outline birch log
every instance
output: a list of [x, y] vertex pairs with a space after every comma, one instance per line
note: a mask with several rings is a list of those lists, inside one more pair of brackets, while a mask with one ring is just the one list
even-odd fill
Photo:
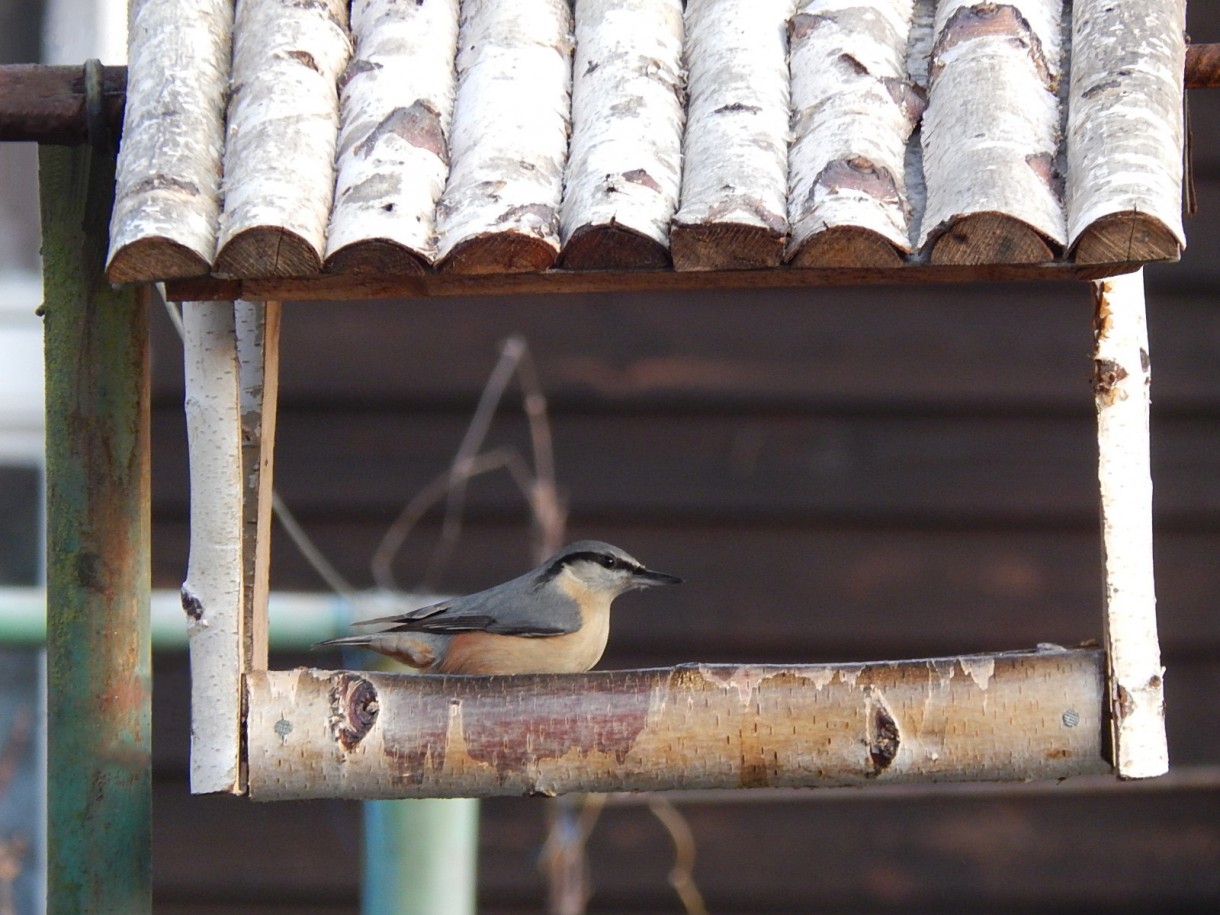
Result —
[[558, 216], [569, 125], [571, 70], [571, 11], [567, 0], [465, 0], [462, 5], [457, 62], [458, 85], [450, 141], [450, 176], [437, 210], [438, 256], [442, 269], [463, 273], [539, 272], [553, 265], [560, 251]]
[[1006, 4], [946, 0], [937, 7], [934, 44], [929, 76], [929, 99], [921, 130], [927, 194], [920, 246], [928, 248], [933, 264], [1039, 263], [1051, 260], [1065, 243], [1065, 222], [1057, 175], [1061, 128], [1058, 86], [1061, 77], [1062, 0], [1021, 0]]
[[1183, 81], [1185, 50], [1185, 0], [1077, 0], [1073, 5], [1073, 51], [1068, 129], [1068, 220], [1072, 257], [1081, 264], [1176, 259], [1185, 245], [1182, 215], [1183, 144]]
[[317, 0], [305, 4], [294, 0], [243, 0], [238, 4], [235, 28], [232, 83], [224, 161], [224, 203], [215, 269], [218, 274], [241, 277], [311, 275], [321, 270], [327, 222], [334, 191], [334, 158], [338, 121], [337, 81], [351, 52], [347, 28], [347, 3], [342, 0]]
[[1152, 493], [1149, 428], [1150, 392], [1150, 364], [1144, 302], [1142, 270], [1095, 283], [1095, 341], [1093, 386], [1098, 420], [1099, 475], [1104, 559], [1106, 632], [1110, 674], [1109, 687], [1116, 769], [1121, 778], [1140, 778], [1160, 775], [1169, 770], [1164, 715], [1163, 678], [1157, 629], [1153, 562]]
[[912, 25], [913, 0], [800, 0], [790, 31], [790, 67], [794, 134], [789, 156], [789, 218], [792, 231], [786, 258], [798, 266], [899, 266], [910, 248], [905, 166], [908, 142], [924, 108], [924, 93], [906, 78], [906, 53]]
[[770, 666], [688, 665], [670, 669], [504, 677], [437, 677], [303, 669], [254, 673], [247, 679], [249, 771], [251, 798], [469, 796], [664, 789], [822, 786], [921, 781], [1039, 779], [1110, 771], [1103, 757], [1104, 657], [1100, 650], [1055, 650], [851, 665]]
[[669, 225], [677, 206], [680, 184], [684, 89], [681, 65], [683, 22], [681, 0], [577, 0], [575, 7], [575, 55], [572, 97], [572, 134], [561, 214], [562, 266], [573, 268], [668, 267]]
[[787, 230], [786, 206], [789, 117], [789, 80], [787, 62], [787, 26], [795, 8], [795, 0], [687, 0], [685, 58], [689, 97], [683, 149], [684, 161], [680, 206], [671, 228], [671, 254], [678, 270], [703, 270], [776, 266], [782, 258]]
[[138, 282], [208, 274], [215, 253], [220, 201], [220, 180], [225, 98], [229, 70], [232, 28], [232, 3], [226, 0], [134, 0], [129, 9], [129, 69], [122, 141], [117, 167], [115, 201], [111, 219], [107, 277], [113, 283]]
[[243, 482], [239, 374], [233, 302], [184, 302], [185, 400], [189, 453], [191, 514], [188, 571], [182, 590], [182, 605], [187, 616], [191, 674], [191, 791], [195, 793], [242, 791], [240, 759], [242, 712], [241, 689], [243, 633]]
[[338, 146], [336, 191], [327, 240], [326, 270], [336, 272], [390, 274], [421, 273], [435, 256], [435, 210], [448, 174], [448, 137], [453, 110], [456, 77], [454, 67], [458, 26], [458, 0], [427, 0], [405, 4], [392, 0], [354, 0], [350, 16], [356, 51], [341, 80], [341, 129]]

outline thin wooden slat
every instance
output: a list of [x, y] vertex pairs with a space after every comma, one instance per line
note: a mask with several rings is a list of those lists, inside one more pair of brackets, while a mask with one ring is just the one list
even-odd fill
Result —
[[251, 674], [247, 681], [250, 796], [262, 800], [319, 797], [479, 796], [676, 789], [856, 785], [927, 781], [1052, 779], [1110, 771], [1103, 755], [1103, 654], [1097, 650], [1050, 649], [942, 659], [817, 666], [684, 665], [672, 669], [505, 677], [436, 677], [306, 669]]

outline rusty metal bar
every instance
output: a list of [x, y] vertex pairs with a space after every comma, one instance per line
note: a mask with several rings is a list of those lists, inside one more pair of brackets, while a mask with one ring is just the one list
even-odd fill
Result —
[[115, 166], [112, 156], [86, 147], [43, 146], [39, 151], [43, 235], [46, 404], [48, 735], [48, 913], [117, 912], [133, 915], [151, 912], [150, 572], [149, 354], [146, 298], [139, 289], [113, 289], [102, 277]]

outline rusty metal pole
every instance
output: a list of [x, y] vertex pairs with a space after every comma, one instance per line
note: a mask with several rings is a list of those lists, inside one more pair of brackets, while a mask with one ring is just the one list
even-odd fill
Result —
[[139, 291], [112, 289], [102, 278], [115, 164], [111, 153], [92, 149], [42, 146], [39, 160], [43, 230], [46, 405], [48, 732], [48, 914], [93, 913], [135, 915], [151, 912], [151, 799], [148, 353], [147, 301]]

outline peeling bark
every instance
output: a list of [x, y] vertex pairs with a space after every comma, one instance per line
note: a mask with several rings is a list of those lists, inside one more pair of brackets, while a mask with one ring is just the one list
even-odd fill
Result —
[[577, 0], [575, 7], [575, 55], [572, 97], [572, 134], [561, 217], [562, 265], [569, 268], [668, 267], [669, 223], [677, 207], [681, 168], [681, 135], [684, 116], [681, 58], [683, 27], [681, 0]]
[[1058, 86], [1061, 75], [1062, 0], [1023, 0], [1002, 4], [947, 0], [937, 7], [929, 81], [929, 99], [921, 130], [927, 194], [920, 247], [929, 248], [931, 262], [944, 264], [1035, 263], [1050, 261], [1065, 243], [1065, 221], [1056, 169], [1061, 136]]
[[247, 680], [250, 796], [258, 798], [476, 796], [697, 788], [857, 785], [936, 780], [1051, 779], [1110, 770], [1103, 757], [1104, 657], [1100, 650], [1050, 650], [955, 658], [846, 665], [769, 666], [689, 665], [669, 669], [504, 677], [447, 677], [309, 670], [253, 672]]
[[539, 272], [553, 265], [559, 253], [559, 211], [568, 134], [571, 73], [571, 10], [566, 0], [520, 0], [511, 4], [492, 0], [467, 0], [462, 5], [457, 62], [458, 85], [450, 139], [451, 173], [437, 210], [438, 258], [442, 269], [462, 273]]
[[448, 174], [448, 137], [453, 110], [456, 79], [454, 67], [458, 27], [458, 0], [429, 0], [417, 3], [399, 3], [392, 0], [356, 0], [350, 9], [355, 52], [341, 80], [341, 130], [338, 143], [336, 192], [327, 239], [327, 271], [384, 274], [420, 273], [435, 256], [435, 210]]
[[220, 175], [223, 144], [225, 93], [229, 71], [232, 25], [232, 4], [226, 0], [134, 0], [129, 11], [129, 71], [122, 141], [117, 168], [115, 201], [111, 219], [107, 278], [115, 284], [208, 274], [215, 253], [220, 201]]
[[924, 109], [924, 93], [906, 77], [906, 56], [913, 16], [913, 0], [801, 0], [790, 27], [790, 64], [794, 127], [789, 159], [789, 219], [792, 226], [787, 258], [797, 266], [897, 266], [910, 250], [905, 168], [908, 141]]
[[352, 49], [347, 32], [347, 3], [342, 0], [315, 0], [306, 4], [291, 0], [244, 0], [238, 6], [234, 38], [232, 82], [224, 163], [224, 203], [215, 269], [218, 274], [238, 277], [301, 276], [320, 271], [334, 187], [334, 157], [338, 123], [337, 81]]
[[1073, 5], [1073, 47], [1068, 130], [1068, 231], [1073, 259], [1083, 264], [1176, 259], [1185, 245], [1182, 215], [1183, 143], [1183, 82], [1185, 51], [1185, 0], [1077, 0]]
[[686, 59], [689, 99], [683, 149], [684, 162], [680, 206], [671, 228], [671, 254], [678, 270], [707, 270], [776, 266], [782, 258], [787, 228], [787, 143], [789, 128], [789, 82], [787, 62], [787, 25], [795, 7], [795, 0], [689, 0], [686, 7]]

